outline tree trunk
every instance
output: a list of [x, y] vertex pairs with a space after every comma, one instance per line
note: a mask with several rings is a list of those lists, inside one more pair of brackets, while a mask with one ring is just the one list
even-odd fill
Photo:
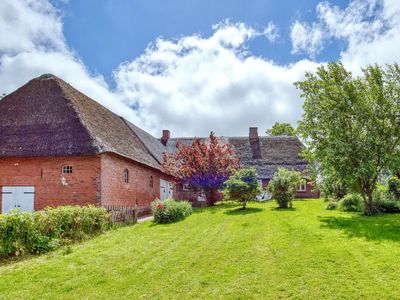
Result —
[[246, 209], [247, 201], [243, 201], [245, 202], [242, 202], [242, 208], [245, 209]]
[[209, 189], [211, 190], [205, 191], [206, 201], [208, 206], [214, 206], [215, 204], [215, 203], [218, 199], [217, 195], [218, 195], [217, 189]]
[[365, 208], [364, 211], [365, 214], [370, 216], [376, 214], [377, 212], [376, 208], [374, 207], [373, 202], [372, 191], [368, 191], [366, 195], [363, 197], [364, 199]]

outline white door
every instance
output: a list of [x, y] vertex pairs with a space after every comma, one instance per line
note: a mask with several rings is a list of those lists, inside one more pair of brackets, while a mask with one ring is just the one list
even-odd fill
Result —
[[168, 198], [171, 198], [172, 200], [173, 196], [173, 184], [170, 182], [169, 181], [167, 185], [168, 189]]
[[165, 180], [161, 179], [160, 180], [160, 200], [163, 200], [167, 199], [167, 182]]
[[9, 213], [13, 209], [20, 209], [24, 211], [34, 211], [34, 198], [35, 188], [32, 186], [5, 186], [2, 190], [2, 213]]

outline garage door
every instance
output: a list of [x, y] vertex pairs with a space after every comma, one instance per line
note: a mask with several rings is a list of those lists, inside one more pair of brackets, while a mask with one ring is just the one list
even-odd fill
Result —
[[2, 213], [9, 213], [13, 209], [20, 209], [24, 211], [34, 211], [34, 200], [35, 188], [32, 186], [4, 186], [2, 189]]

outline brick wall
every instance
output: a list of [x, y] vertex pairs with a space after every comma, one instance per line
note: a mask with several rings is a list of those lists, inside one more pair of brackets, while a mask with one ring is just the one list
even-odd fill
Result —
[[[101, 155], [101, 188], [102, 204], [115, 205], [121, 205], [132, 206], [137, 204], [139, 209], [139, 214], [143, 215], [150, 212], [150, 203], [156, 198], [160, 198], [160, 179], [168, 179], [168, 176], [154, 169], [142, 165], [110, 153]], [[124, 170], [127, 169], [129, 173], [129, 182], [125, 184], [124, 177]], [[153, 179], [153, 187], [150, 186], [150, 175]]]
[[[0, 189], [4, 186], [35, 186], [35, 210], [41, 210], [47, 206], [96, 204], [100, 201], [100, 157], [96, 156], [88, 157], [56, 157], [34, 158], [0, 158]], [[65, 164], [73, 167], [73, 174], [62, 174], [62, 168]], [[0, 213], [1, 211], [2, 200], [0, 193]]]
[[[156, 198], [160, 197], [160, 178], [171, 181], [171, 178], [161, 172], [113, 154], [103, 154], [99, 156], [85, 157], [59, 157], [37, 158], [0, 158], [0, 191], [3, 186], [35, 186], [35, 210], [40, 210], [48, 206], [69, 205], [105, 204], [129, 206], [138, 205], [140, 214], [150, 213], [150, 203]], [[63, 174], [61, 168], [65, 165], [73, 166], [73, 174]], [[129, 183], [124, 182], [124, 169], [129, 170]], [[152, 176], [153, 186], [150, 186], [150, 176]], [[0, 195], [0, 213], [2, 200]]]

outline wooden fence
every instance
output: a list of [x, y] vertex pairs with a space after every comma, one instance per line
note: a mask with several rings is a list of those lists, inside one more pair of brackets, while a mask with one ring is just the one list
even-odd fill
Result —
[[110, 223], [113, 224], [133, 224], [137, 222], [138, 210], [136, 206], [132, 207], [123, 206], [115, 205], [104, 205], [101, 207], [105, 208], [110, 215]]

